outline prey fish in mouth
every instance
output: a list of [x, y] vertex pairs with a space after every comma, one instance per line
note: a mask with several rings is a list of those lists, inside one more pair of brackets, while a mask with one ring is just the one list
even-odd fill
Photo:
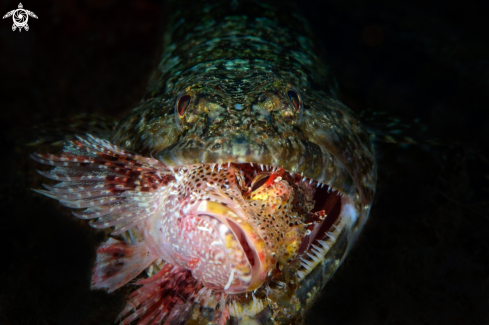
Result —
[[336, 92], [328, 69], [320, 59], [308, 25], [291, 5], [250, 1], [235, 2], [219, 1], [212, 3], [194, 1], [173, 3], [175, 15], [168, 25], [161, 60], [150, 81], [146, 99], [116, 126], [110, 140], [87, 135], [65, 143], [62, 154], [33, 154], [33, 159], [55, 167], [40, 174], [60, 182], [37, 191], [77, 210], [73, 212], [76, 217], [89, 220], [94, 228], [112, 228], [112, 236], [98, 248], [92, 279], [92, 289], [104, 288], [111, 292], [125, 285], [144, 272], [149, 276], [134, 283], [141, 286], [131, 294], [118, 318], [123, 325], [136, 321], [141, 324], [300, 324], [305, 322], [305, 312], [342, 262], [368, 217], [375, 190], [376, 172], [373, 149], [366, 131], [352, 112], [334, 97]]

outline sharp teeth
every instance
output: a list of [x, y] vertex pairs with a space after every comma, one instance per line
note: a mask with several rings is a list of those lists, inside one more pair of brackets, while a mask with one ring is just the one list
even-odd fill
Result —
[[333, 241], [337, 240], [336, 239], [336, 237], [330, 232], [326, 232], [326, 236], [327, 236]]
[[218, 173], [221, 169], [221, 164], [218, 163], [217, 165], [218, 167]]
[[260, 164], [260, 167], [263, 172], [263, 164]]
[[253, 167], [253, 165], [250, 161], [250, 166]]
[[293, 172], [289, 172], [290, 176], [293, 177], [294, 175], [294, 173]]
[[[302, 180], [303, 183], [307, 178], [305, 176]], [[302, 177], [302, 174], [301, 175]]]
[[310, 184], [312, 184], [313, 180], [311, 179], [309, 183]]
[[211, 171], [213, 172], [216, 165], [217, 164], [211, 164], [210, 168], [211, 166]]
[[313, 244], [310, 245], [312, 246], [311, 250], [319, 259], [323, 260], [326, 252], [327, 251], [323, 248]]
[[317, 187], [318, 189], [321, 184], [319, 181], [317, 184]]
[[231, 163], [229, 161], [228, 164], [228, 168], [230, 168]]
[[330, 247], [327, 245], [326, 241], [320, 240], [317, 241], [325, 248], [323, 249], [329, 250]]
[[316, 256], [310, 253], [307, 253], [308, 256], [312, 259], [313, 259], [314, 262], [319, 263], [322, 261]]
[[303, 266], [309, 270], [313, 270], [312, 269], [314, 266], [314, 264], [306, 259], [302, 257], [300, 257], [300, 260], [304, 263], [301, 263]]
[[325, 185], [323, 182], [321, 185], [321, 187], [322, 189]]

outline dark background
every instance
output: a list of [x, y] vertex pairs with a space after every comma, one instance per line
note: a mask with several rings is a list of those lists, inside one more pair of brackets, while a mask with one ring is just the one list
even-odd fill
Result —
[[[378, 144], [379, 179], [377, 196], [369, 222], [355, 247], [326, 288], [310, 314], [310, 324], [489, 324], [489, 172], [487, 160], [489, 80], [488, 12], [474, 1], [440, 1], [338, 0], [318, 2], [308, 0], [300, 4], [324, 44], [341, 90], [342, 100], [355, 110], [386, 111], [414, 128], [407, 134], [419, 138], [420, 123], [426, 126], [426, 138], [441, 138], [442, 146]], [[117, 118], [138, 104], [153, 66], [162, 24], [168, 15], [161, 1], [35, 1], [23, 2], [24, 7], [38, 15], [39, 19], [29, 18], [29, 32], [11, 32], [12, 18], [0, 20], [0, 187], [0, 324], [111, 324], [123, 306], [129, 287], [112, 294], [89, 290], [91, 269], [97, 247], [105, 235], [73, 217], [56, 202], [31, 192], [29, 188], [40, 188], [42, 181], [34, 171], [40, 166], [27, 157], [35, 148], [20, 145], [22, 134], [36, 134], [36, 126], [58, 119], [67, 120], [78, 114], [94, 114]], [[17, 8], [18, 1], [0, 0], [0, 15]]]

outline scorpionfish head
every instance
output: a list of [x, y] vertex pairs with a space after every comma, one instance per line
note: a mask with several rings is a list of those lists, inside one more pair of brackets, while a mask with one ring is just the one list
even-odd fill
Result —
[[278, 263], [287, 264], [300, 248], [300, 240], [307, 230], [296, 208], [298, 203], [293, 193], [300, 191], [304, 197], [304, 202], [309, 201], [313, 192], [306, 186], [298, 187], [294, 178], [282, 169], [271, 171], [263, 171], [257, 166], [235, 163], [220, 166], [210, 164], [200, 165], [190, 165], [179, 169], [174, 181], [164, 189], [160, 210], [145, 224], [145, 238], [150, 241], [157, 254], [169, 262], [192, 271], [193, 276], [210, 288], [228, 293], [239, 293], [253, 290], [259, 287]]

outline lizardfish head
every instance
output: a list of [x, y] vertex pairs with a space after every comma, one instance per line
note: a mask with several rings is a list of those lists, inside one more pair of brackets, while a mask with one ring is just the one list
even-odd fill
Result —
[[211, 288], [229, 293], [237, 293], [255, 290], [267, 280], [288, 268], [293, 268], [298, 281], [305, 278], [330, 255], [336, 260], [328, 266], [328, 279], [338, 267], [368, 217], [375, 190], [376, 174], [373, 150], [367, 133], [351, 111], [339, 102], [320, 92], [297, 86], [278, 79], [255, 84], [252, 89], [235, 81], [229, 88], [210, 83], [199, 84], [166, 94], [163, 100], [150, 99], [120, 123], [113, 139], [115, 143], [137, 152], [150, 154], [175, 172], [175, 181], [169, 184], [162, 210], [157, 216], [161, 219], [171, 217], [178, 221], [178, 227], [174, 229], [153, 218], [155, 224], [162, 225], [160, 235], [153, 232], [151, 236], [164, 238], [167, 242], [154, 245], [161, 247], [160, 253], [173, 263], [192, 270], [194, 276]]

